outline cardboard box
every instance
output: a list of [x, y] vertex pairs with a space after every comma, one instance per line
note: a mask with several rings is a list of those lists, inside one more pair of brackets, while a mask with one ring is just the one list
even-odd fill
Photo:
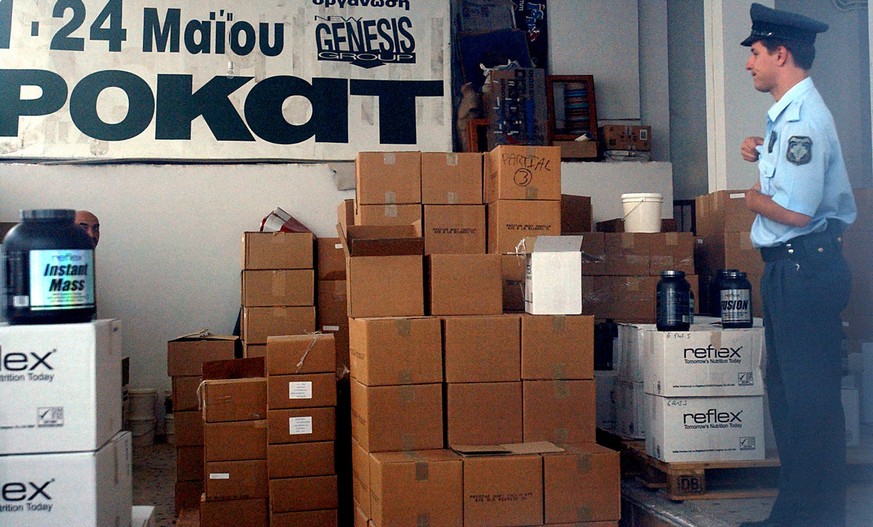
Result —
[[597, 141], [574, 141], [552, 140], [552, 146], [559, 147], [562, 160], [595, 159], [598, 157], [598, 145]]
[[506, 200], [500, 200], [488, 205], [488, 253], [504, 254], [515, 253], [519, 243], [527, 237], [536, 236], [555, 236], [560, 235], [560, 201]]
[[247, 344], [243, 343], [243, 358], [265, 358], [267, 354], [266, 348], [267, 348], [266, 344]]
[[358, 152], [355, 163], [356, 203], [360, 205], [377, 204], [408, 204], [421, 203], [421, 152]]
[[651, 456], [666, 462], [746, 461], [753, 460], [763, 460], [765, 456], [763, 397], [705, 397], [669, 398], [646, 394], [646, 404], [648, 411], [648, 426], [646, 434], [646, 452]]
[[561, 167], [560, 148], [543, 146], [519, 146], [499, 145], [484, 155], [484, 194], [485, 202], [490, 204], [500, 200], [554, 200], [559, 202], [561, 198]]
[[659, 276], [663, 270], [675, 270], [685, 272], [687, 276], [695, 274], [695, 262], [694, 258], [695, 238], [690, 232], [668, 232], [659, 234], [652, 234], [650, 246], [650, 269], [649, 274]]
[[241, 272], [241, 305], [249, 307], [258, 306], [309, 306], [314, 305], [314, 271], [310, 269], [304, 270], [245, 270]]
[[205, 467], [205, 493], [207, 500], [229, 500], [253, 498], [268, 498], [267, 485], [268, 481], [267, 474], [267, 460], [247, 460], [240, 461], [206, 462]]
[[315, 476], [293, 478], [273, 479], [269, 480], [269, 494], [270, 510], [275, 513], [332, 509], [338, 509], [338, 497], [337, 476], [333, 475]]
[[[583, 312], [587, 314], [595, 314], [599, 318], [609, 318], [638, 323], [656, 323], [656, 293], [659, 276], [594, 276], [590, 285], [584, 285]], [[686, 279], [689, 283], [695, 299], [699, 297], [698, 277], [694, 275], [686, 275]]]
[[315, 332], [315, 306], [273, 306], [271, 307], [244, 307], [242, 318], [242, 339], [247, 343], [255, 344], [266, 343], [269, 336], [298, 335]]
[[715, 276], [718, 270], [731, 268], [758, 275], [763, 274], [764, 264], [759, 250], [752, 246], [749, 231], [739, 232], [719, 233], [697, 238], [694, 255], [696, 267], [699, 273]]
[[519, 312], [524, 311], [524, 291], [526, 268], [526, 256], [523, 254], [502, 254], [501, 259], [502, 282], [503, 296], [503, 308], [504, 312]]
[[592, 216], [593, 212], [591, 202], [591, 197], [561, 194], [561, 235], [586, 233], [592, 230]]
[[482, 205], [424, 205], [424, 230], [425, 254], [484, 254], [486, 250], [486, 207]]
[[317, 307], [316, 311], [317, 321], [317, 327], [348, 325], [348, 303], [347, 299], [348, 289], [348, 283], [344, 280], [332, 280], [330, 281], [319, 281], [317, 284]]
[[0, 326], [0, 353], [2, 360], [0, 395], [4, 407], [0, 415], [0, 449], [5, 454], [21, 454], [53, 452], [93, 451], [99, 449], [121, 429], [122, 392], [121, 379], [121, 325], [119, 320], [101, 320], [89, 323]]
[[525, 290], [525, 311], [532, 314], [549, 315], [578, 315], [582, 312], [581, 253], [582, 236], [538, 236], [525, 240], [525, 248], [527, 252]]
[[621, 477], [619, 453], [591, 442], [568, 447], [564, 453], [553, 453], [543, 455], [544, 475], [544, 508], [546, 524], [570, 523], [577, 525], [583, 522], [618, 521], [621, 517]]
[[267, 445], [268, 477], [272, 479], [327, 475], [336, 474], [335, 453], [335, 441], [321, 441], [313, 442]]
[[336, 439], [336, 407], [319, 407], [316, 408], [268, 410], [268, 441], [269, 445], [306, 442], [332, 441]]
[[593, 379], [594, 320], [592, 316], [526, 315], [521, 317], [521, 374], [523, 380], [580, 379]]
[[266, 459], [267, 431], [267, 420], [242, 421], [205, 423], [203, 431], [204, 457], [205, 462], [216, 461], [236, 461]]
[[749, 233], [756, 216], [748, 207], [745, 202], [745, 190], [721, 190], [712, 193], [695, 197], [696, 233], [699, 237], [715, 234], [744, 232]]
[[583, 232], [582, 246], [581, 250], [583, 255], [582, 272], [583, 276], [596, 275], [603, 275], [607, 273], [606, 256], [605, 234], [601, 232]]
[[204, 474], [204, 455], [202, 446], [178, 446], [175, 448], [176, 458], [176, 481], [202, 481]]
[[304, 373], [322, 373], [335, 372], [336, 368], [335, 351], [335, 337], [330, 334], [311, 334], [309, 335], [294, 335], [272, 336], [267, 339], [266, 370], [268, 376]]
[[648, 233], [604, 233], [605, 263], [603, 274], [623, 276], [644, 275], [650, 274], [651, 263], [650, 259], [652, 238]]
[[620, 377], [616, 380], [615, 395], [616, 421], [616, 433], [622, 437], [636, 439], [645, 439], [649, 432], [647, 396], [642, 382], [633, 382]]
[[410, 225], [416, 222], [422, 221], [422, 208], [421, 204], [375, 204], [369, 205], [356, 203], [355, 210], [355, 225], [390, 226], [395, 225], [399, 226]]
[[270, 409], [280, 409], [313, 407], [336, 406], [337, 402], [337, 396], [336, 375], [334, 371], [330, 373], [279, 375], [270, 375], [267, 380], [267, 401]]
[[350, 377], [365, 386], [441, 383], [443, 379], [442, 364], [442, 342], [440, 320], [432, 317], [404, 317], [375, 319], [359, 318], [349, 319], [350, 345]]
[[350, 384], [351, 394], [352, 436], [362, 448], [371, 453], [388, 451], [437, 449], [443, 447], [443, 408], [441, 384], [426, 384], [395, 386], [365, 386], [353, 378]]
[[176, 481], [174, 484], [174, 508], [176, 515], [180, 514], [183, 509], [189, 509], [198, 508], [200, 503], [204, 488], [204, 483], [202, 477], [196, 481]]
[[464, 525], [471, 527], [518, 526], [541, 525], [543, 521], [543, 463], [541, 455], [484, 455], [463, 458], [464, 490]]
[[338, 229], [345, 233], [348, 227], [355, 224], [354, 211], [355, 213], [355, 199], [351, 198], [352, 199], [346, 199], [340, 202], [337, 207], [337, 223]]
[[192, 446], [203, 446], [203, 426], [202, 413], [198, 410], [193, 411], [178, 411], [174, 413], [175, 444], [177, 447]]
[[607, 124], [600, 128], [600, 137], [606, 150], [626, 150], [647, 151], [651, 151], [651, 126]]
[[421, 525], [450, 527], [463, 524], [463, 487], [462, 464], [459, 455], [447, 450], [422, 450], [424, 451], [373, 453], [369, 457], [371, 485], [370, 490], [372, 519], [376, 525]]
[[[616, 218], [614, 219], [599, 221], [596, 224], [596, 230], [600, 232], [622, 233], [625, 232], [625, 222], [623, 218]], [[677, 227], [676, 220], [671, 218], [662, 218], [660, 233], [671, 233], [677, 231]]]
[[204, 526], [225, 527], [237, 527], [241, 525], [248, 527], [268, 527], [268, 505], [266, 499], [252, 499], [207, 501], [204, 496], [200, 503], [200, 525]]
[[429, 312], [433, 315], [484, 315], [501, 314], [503, 306], [501, 260], [498, 254], [433, 254], [428, 256], [429, 272]]
[[352, 477], [353, 499], [357, 507], [368, 520], [371, 515], [370, 484], [370, 469], [369, 458], [370, 454], [365, 450], [352, 438]]
[[[485, 116], [488, 120], [487, 149], [493, 149], [500, 145], [545, 145], [548, 134], [548, 125], [544, 69], [536, 68], [519, 68], [512, 70], [494, 70], [490, 72], [483, 88], [483, 108], [487, 110]], [[521, 39], [525, 38], [523, 32], [518, 29], [517, 33]], [[544, 147], [552, 148], [559, 152], [558, 147]], [[558, 160], [560, 154], [556, 153]]]
[[335, 509], [325, 509], [327, 510], [300, 511], [281, 513], [270, 513], [270, 527], [338, 527], [338, 511]]
[[262, 378], [225, 379], [217, 380], [204, 380], [202, 388], [202, 410], [203, 418], [207, 423], [265, 419], [267, 406], [267, 379]]
[[99, 448], [92, 451], [40, 454], [10, 455], [0, 456], [0, 471], [3, 475], [3, 527], [68, 527], [72, 520], [77, 527], [104, 527], [110, 525], [131, 525], [132, 507], [131, 432], [120, 432]]
[[347, 260], [348, 317], [419, 316], [424, 314], [423, 242], [420, 226], [350, 226], [341, 236]]
[[240, 337], [228, 335], [213, 335], [206, 332], [201, 332], [179, 337], [168, 342], [167, 347], [167, 374], [172, 377], [181, 376], [202, 376], [202, 363], [211, 361], [233, 359], [236, 345]]
[[594, 380], [538, 380], [534, 381], [523, 381], [523, 441], [528, 442], [547, 441], [558, 444], [576, 444], [588, 442], [593, 443], [596, 439], [596, 388]]
[[482, 199], [482, 154], [475, 152], [458, 153], [452, 152], [447, 153], [439, 152], [422, 152], [421, 157], [421, 171], [422, 203], [426, 205], [438, 204], [436, 205], [482, 204]]
[[172, 378], [172, 399], [173, 411], [197, 410], [199, 407], [199, 402], [197, 390], [202, 380], [201, 376], [178, 376]]
[[315, 236], [311, 233], [291, 233], [281, 232], [244, 232], [242, 238], [242, 270], [270, 269], [312, 269], [314, 261], [313, 257]]
[[345, 258], [340, 239], [337, 237], [330, 237], [326, 238], [318, 238], [316, 241], [317, 254], [316, 263], [316, 281], [335, 280], [345, 280]]
[[444, 366], [446, 383], [457, 383], [519, 381], [521, 360], [520, 317], [515, 315], [445, 317], [442, 322], [444, 339]]
[[446, 429], [447, 443], [451, 447], [458, 445], [490, 445], [504, 443], [519, 443], [523, 441], [522, 400], [522, 382], [490, 382], [488, 383], [450, 383], [446, 385]]

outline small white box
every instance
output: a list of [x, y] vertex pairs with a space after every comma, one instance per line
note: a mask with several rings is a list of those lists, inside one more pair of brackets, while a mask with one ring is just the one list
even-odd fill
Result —
[[619, 377], [634, 382], [644, 383], [642, 365], [642, 358], [645, 336], [648, 331], [656, 331], [656, 324], [633, 324], [623, 323], [618, 325], [619, 352], [614, 354], [614, 367], [619, 373]]
[[648, 411], [646, 450], [649, 455], [666, 462], [695, 462], [764, 460], [766, 454], [764, 433], [763, 396], [737, 397], [703, 397], [671, 398], [645, 394]]
[[844, 386], [841, 393], [842, 405], [845, 415], [846, 437], [846, 445], [850, 447], [855, 447], [860, 445], [860, 407], [859, 392], [857, 388]]
[[0, 454], [22, 454], [60, 452], [95, 451], [112, 438], [121, 428], [122, 395], [121, 382], [121, 333], [119, 320], [101, 320], [90, 323], [0, 326], [0, 450]]
[[131, 527], [132, 499], [131, 432], [120, 432], [98, 451], [65, 453], [0, 456], [0, 480], [3, 484], [3, 507], [0, 511], [0, 523], [5, 527], [71, 527], [86, 527]]
[[648, 422], [645, 394], [642, 382], [634, 382], [618, 377], [615, 386], [616, 422], [615, 432], [624, 438], [645, 439], [647, 435]]
[[614, 370], [595, 370], [594, 374], [596, 387], [596, 424], [597, 428], [611, 432], [616, 430], [616, 414], [615, 393], [617, 372]]
[[645, 342], [642, 367], [646, 393], [668, 397], [760, 396], [764, 394], [764, 384], [761, 368], [764, 344], [764, 328], [726, 329], [693, 326], [690, 331], [678, 332], [647, 331]]
[[154, 527], [155, 523], [155, 518], [154, 516], [155, 506], [135, 506], [132, 507], [132, 522], [131, 520], [132, 527]]
[[525, 245], [528, 252], [526, 260], [525, 311], [531, 314], [577, 315], [582, 313], [581, 252], [582, 236], [540, 236], [525, 239]]

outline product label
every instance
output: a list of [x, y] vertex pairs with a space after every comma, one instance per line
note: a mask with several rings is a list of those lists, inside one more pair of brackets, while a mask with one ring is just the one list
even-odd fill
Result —
[[721, 307], [721, 317], [723, 323], [748, 323], [752, 321], [751, 304], [751, 297], [749, 289], [726, 289], [720, 291]]
[[29, 256], [30, 308], [35, 311], [44, 310], [95, 308], [95, 296], [93, 250], [31, 250]]
[[289, 435], [307, 435], [313, 433], [313, 420], [312, 416], [305, 416], [301, 417], [293, 417], [289, 418]]
[[298, 382], [289, 382], [289, 399], [293, 400], [298, 399], [312, 399], [313, 394], [312, 381], [300, 381]]

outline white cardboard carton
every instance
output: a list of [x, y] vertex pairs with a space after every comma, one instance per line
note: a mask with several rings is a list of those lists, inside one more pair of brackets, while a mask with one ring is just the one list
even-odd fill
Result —
[[529, 252], [526, 260], [525, 311], [531, 314], [542, 314], [575, 315], [582, 313], [581, 252], [582, 236], [539, 236], [534, 238], [526, 238], [525, 243]]
[[642, 368], [646, 393], [670, 397], [757, 396], [764, 394], [764, 383], [761, 369], [764, 344], [764, 328], [726, 329], [693, 326], [690, 331], [674, 332], [648, 331], [646, 335]]
[[616, 433], [625, 438], [642, 439], [646, 438], [648, 424], [645, 394], [642, 382], [635, 382], [624, 379], [619, 376], [616, 381], [615, 386], [616, 424], [615, 429]]
[[131, 527], [132, 509], [131, 432], [120, 432], [98, 451], [86, 452], [0, 456], [0, 479], [3, 483], [2, 501], [0, 501], [0, 525], [7, 527]]
[[618, 325], [618, 339], [620, 343], [618, 352], [614, 352], [614, 367], [619, 373], [619, 377], [634, 382], [642, 383], [644, 379], [642, 367], [642, 357], [645, 336], [648, 331], [656, 331], [656, 324], [633, 324], [623, 323]]
[[596, 424], [597, 428], [611, 432], [615, 431], [616, 425], [616, 414], [615, 393], [617, 372], [614, 370], [595, 370], [594, 374], [596, 387]]
[[646, 434], [646, 450], [649, 455], [666, 462], [696, 462], [764, 460], [766, 452], [765, 447], [762, 396], [740, 397], [703, 397], [671, 398], [645, 394], [648, 411], [648, 420]]
[[95, 451], [112, 438], [121, 428], [121, 333], [119, 320], [100, 320], [91, 323], [0, 326], [0, 451], [2, 455], [58, 452]]

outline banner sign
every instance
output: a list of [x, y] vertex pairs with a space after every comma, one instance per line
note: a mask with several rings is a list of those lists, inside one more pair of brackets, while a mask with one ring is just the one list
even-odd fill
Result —
[[0, 0], [0, 158], [226, 160], [352, 160], [358, 151], [451, 151], [450, 34], [449, 0], [251, 0], [247, 2], [187, 0]]

